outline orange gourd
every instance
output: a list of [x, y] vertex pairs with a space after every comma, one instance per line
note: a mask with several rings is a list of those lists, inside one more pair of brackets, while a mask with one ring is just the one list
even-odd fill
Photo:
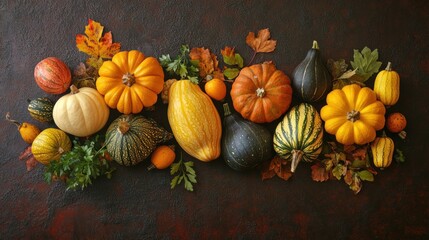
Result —
[[130, 51], [123, 51], [114, 55], [111, 61], [105, 61], [100, 68], [99, 73], [100, 77], [96, 80], [96, 89], [102, 94], [107, 105], [111, 108], [116, 109], [120, 112], [126, 114], [137, 113], [141, 112], [143, 108], [153, 106], [157, 101], [157, 95], [162, 91], [164, 82], [164, 75], [163, 70], [156, 58], [150, 57], [145, 57], [144, 54], [136, 50]]
[[18, 121], [11, 119], [9, 111], [6, 115], [6, 120], [16, 125], [20, 134], [22, 138], [26, 143], [31, 144], [34, 140], [40, 133], [41, 132], [39, 128], [36, 126], [27, 122], [25, 122], [19, 123]]
[[376, 137], [376, 131], [382, 129], [385, 123], [385, 117], [384, 117], [386, 110], [382, 102], [378, 101], [375, 94], [370, 88], [366, 87], [361, 88], [358, 84], [345, 85], [342, 89], [335, 89], [328, 94], [326, 99], [327, 103], [321, 110], [321, 117], [325, 122], [325, 128], [326, 132], [335, 135], [338, 142], [345, 145], [358, 144], [365, 144], [373, 141]]
[[292, 98], [292, 90], [289, 77], [279, 70], [277, 70], [274, 64], [270, 62], [264, 62], [266, 63], [252, 65], [252, 66], [243, 68], [240, 72], [239, 76], [235, 79], [230, 93], [233, 103], [234, 109], [242, 115], [242, 117], [251, 121], [258, 123], [262, 123], [271, 122], [279, 118], [282, 114], [286, 112], [290, 105]]
[[149, 167], [146, 169], [151, 170], [155, 168], [158, 169], [165, 169], [169, 167], [174, 161], [176, 156], [174, 149], [174, 145], [168, 146], [164, 145], [160, 145], [162, 146], [157, 147], [153, 153], [151, 155], [151, 163]]
[[211, 98], [216, 100], [219, 101], [223, 100], [226, 96], [226, 86], [223, 80], [217, 78], [213, 78], [215, 79], [210, 80], [206, 83], [204, 87], [206, 94], [210, 96]]

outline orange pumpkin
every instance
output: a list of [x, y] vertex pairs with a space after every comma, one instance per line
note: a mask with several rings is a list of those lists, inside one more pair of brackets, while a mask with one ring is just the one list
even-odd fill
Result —
[[292, 90], [289, 77], [281, 71], [276, 69], [275, 65], [271, 62], [267, 62], [260, 64], [256, 64], [242, 69], [239, 75], [235, 80], [232, 86], [231, 93], [234, 109], [242, 115], [242, 117], [251, 121], [258, 123], [272, 122], [286, 112], [290, 105], [292, 98]]
[[162, 91], [164, 82], [164, 75], [163, 70], [156, 58], [150, 57], [145, 57], [144, 54], [136, 50], [130, 51], [123, 51], [114, 55], [111, 61], [105, 61], [99, 70], [99, 77], [96, 82], [96, 89], [102, 94], [107, 105], [111, 108], [116, 109], [120, 112], [126, 114], [137, 113], [141, 112], [144, 107], [149, 107], [153, 105], [157, 102], [157, 95]]

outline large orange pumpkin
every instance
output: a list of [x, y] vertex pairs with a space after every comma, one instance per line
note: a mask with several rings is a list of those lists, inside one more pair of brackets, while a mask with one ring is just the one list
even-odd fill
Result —
[[292, 98], [292, 90], [289, 77], [281, 71], [276, 69], [275, 65], [269, 61], [261, 64], [256, 64], [242, 69], [239, 75], [235, 80], [232, 86], [231, 92], [231, 96], [235, 110], [241, 114], [243, 118], [244, 118], [257, 123], [262, 123], [271, 122], [279, 117], [286, 112], [290, 105]]
[[145, 57], [144, 54], [136, 50], [124, 51], [118, 53], [113, 56], [112, 61], [105, 61], [100, 68], [99, 73], [100, 77], [96, 80], [96, 89], [102, 94], [107, 105], [111, 108], [116, 109], [120, 112], [126, 114], [137, 113], [141, 112], [144, 107], [148, 107], [154, 105], [157, 100], [157, 95], [163, 90], [164, 76], [163, 70], [156, 58], [150, 57]]

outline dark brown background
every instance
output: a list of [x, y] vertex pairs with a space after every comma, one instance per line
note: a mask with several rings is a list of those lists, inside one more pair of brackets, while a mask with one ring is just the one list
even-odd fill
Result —
[[[0, 238], [39, 239], [43, 238], [64, 239], [74, 238], [87, 239], [101, 238], [106, 239], [190, 239], [200, 238], [217, 239], [281, 238], [290, 239], [422, 239], [429, 237], [428, 140], [429, 34], [429, 3], [425, 1], [261, 1], [232, 0], [224, 1], [34, 1], [0, 0], [0, 113], [3, 117], [8, 110], [17, 119], [34, 123], [43, 128], [50, 126], [31, 119], [26, 110], [26, 99], [45, 96], [56, 99], [40, 90], [34, 82], [33, 69], [37, 62], [48, 56], [56, 56], [62, 59], [72, 68], [87, 57], [75, 48], [75, 35], [83, 32], [89, 18], [96, 20], [113, 33], [114, 41], [122, 43], [122, 50], [137, 49], [156, 57], [168, 53], [175, 56], [181, 44], [187, 43], [192, 47], [208, 47], [218, 55], [225, 45], [233, 46], [249, 62], [252, 52], [245, 44], [246, 33], [268, 27], [278, 43], [274, 53], [258, 55], [256, 62], [273, 59], [278, 68], [290, 75], [297, 64], [302, 60], [314, 39], [318, 40], [323, 56], [327, 58], [352, 60], [353, 49], [378, 48], [383, 66], [390, 60], [401, 76], [401, 99], [391, 111], [400, 111], [406, 115], [409, 122], [407, 129], [409, 136], [406, 142], [399, 144], [407, 157], [406, 163], [399, 165], [395, 163], [377, 176], [375, 183], [366, 183], [361, 193], [354, 195], [343, 182], [316, 183], [311, 180], [309, 164], [301, 164], [292, 180], [286, 182], [277, 178], [262, 182], [258, 171], [238, 173], [228, 168], [222, 159], [209, 163], [195, 162], [198, 182], [193, 193], [185, 191], [181, 186], [171, 191], [169, 184], [171, 178], [168, 171], [145, 171], [147, 161], [134, 168], [118, 167], [112, 180], [101, 179], [84, 191], [66, 191], [62, 184], [47, 185], [42, 178], [44, 168], [40, 165], [31, 172], [27, 172], [23, 162], [18, 161], [18, 155], [26, 146], [13, 126], [2, 120], [0, 127], [1, 142], [0, 177]], [[143, 114], [154, 118], [168, 129], [165, 107], [159, 101], [156, 112]]]

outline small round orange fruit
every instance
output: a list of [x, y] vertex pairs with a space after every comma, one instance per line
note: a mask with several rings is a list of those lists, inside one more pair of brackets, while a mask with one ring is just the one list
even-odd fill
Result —
[[205, 85], [205, 92], [212, 98], [218, 101], [219, 101], [223, 100], [226, 96], [226, 86], [223, 80], [216, 78], [213, 79], [208, 81]]
[[390, 132], [394, 133], [398, 133], [400, 132], [406, 127], [407, 123], [406, 119], [404, 115], [398, 112], [396, 112], [391, 114], [390, 114], [387, 119], [387, 128]]
[[154, 168], [159, 169], [165, 169], [169, 167], [174, 161], [176, 156], [175, 153], [173, 144], [172, 146], [160, 145], [162, 146], [157, 147], [151, 156], [151, 165], [146, 169], [151, 170]]

